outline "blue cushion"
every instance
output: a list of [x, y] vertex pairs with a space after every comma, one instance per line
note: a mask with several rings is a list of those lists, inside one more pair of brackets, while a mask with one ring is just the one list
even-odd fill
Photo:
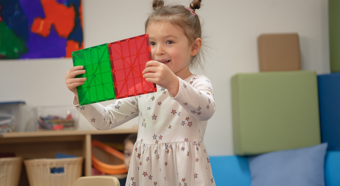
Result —
[[325, 166], [325, 178], [326, 186], [339, 186], [340, 184], [340, 151], [329, 151], [328, 153], [327, 151]]
[[209, 157], [215, 182], [216, 186], [250, 186], [251, 184], [250, 170], [249, 169], [248, 158], [244, 157], [236, 156], [212, 156], [210, 157]]
[[281, 151], [273, 152], [249, 158], [249, 162], [251, 174], [252, 182], [251, 186], [321, 186], [325, 186], [324, 175], [324, 165], [325, 155], [327, 147], [327, 143], [318, 145], [299, 149]]
[[339, 139], [340, 127], [340, 88], [339, 84], [340, 80], [340, 73], [333, 73], [331, 74], [323, 75], [319, 75], [318, 78], [319, 103], [320, 116], [321, 132], [322, 143], [328, 142], [328, 150], [331, 151], [340, 150], [340, 137]]

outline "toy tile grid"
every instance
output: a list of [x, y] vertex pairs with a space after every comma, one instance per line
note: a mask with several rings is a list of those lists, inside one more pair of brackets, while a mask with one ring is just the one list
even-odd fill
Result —
[[146, 34], [114, 42], [108, 44], [104, 44], [76, 51], [72, 53], [73, 62], [73, 66], [84, 66], [86, 73], [76, 77], [86, 77], [87, 79], [83, 85], [77, 87], [79, 101], [79, 105], [84, 105], [104, 101], [149, 93], [157, 91], [156, 85], [145, 80], [142, 75], [142, 72], [145, 68], [146, 63], [151, 60], [151, 50], [149, 40], [149, 36]]

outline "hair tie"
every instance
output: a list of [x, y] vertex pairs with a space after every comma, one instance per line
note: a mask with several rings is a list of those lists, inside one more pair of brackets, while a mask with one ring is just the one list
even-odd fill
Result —
[[197, 15], [193, 12], [193, 10], [187, 7], [183, 7], [186, 9], [190, 11], [192, 15], [196, 15], [195, 16]]

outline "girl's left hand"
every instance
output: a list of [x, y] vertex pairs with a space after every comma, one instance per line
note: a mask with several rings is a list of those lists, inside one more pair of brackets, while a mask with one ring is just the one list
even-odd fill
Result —
[[154, 83], [168, 90], [172, 95], [176, 96], [178, 92], [179, 81], [177, 76], [164, 64], [160, 62], [156, 61], [150, 61], [146, 63], [146, 67], [142, 73], [143, 73], [143, 77], [149, 82]]

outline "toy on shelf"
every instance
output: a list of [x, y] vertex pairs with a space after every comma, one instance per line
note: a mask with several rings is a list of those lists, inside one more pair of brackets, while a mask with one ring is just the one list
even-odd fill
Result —
[[75, 120], [71, 118], [70, 119], [66, 118], [61, 118], [63, 117], [50, 115], [46, 117], [39, 117], [38, 119], [39, 127], [40, 129], [57, 130], [71, 129], [75, 129]]
[[77, 111], [73, 106], [74, 105], [61, 105], [59, 106], [40, 106], [36, 108], [37, 117], [38, 121], [38, 129], [41, 130], [73, 130], [77, 129], [78, 125], [78, 117], [79, 115]]
[[121, 152], [102, 143], [96, 140], [92, 140], [92, 163], [93, 167], [102, 172], [108, 174], [122, 174], [127, 173], [127, 169], [125, 168], [124, 159], [124, 154]]
[[79, 101], [79, 105], [84, 105], [104, 101], [139, 95], [158, 91], [154, 83], [147, 82], [143, 77], [142, 72], [145, 68], [146, 63], [152, 59], [149, 38], [148, 34], [142, 35], [106, 44], [99, 45], [81, 50], [76, 51], [72, 53], [73, 62], [73, 66], [83, 66], [87, 73], [77, 76], [78, 77], [86, 77], [87, 79], [83, 85], [77, 87]]

